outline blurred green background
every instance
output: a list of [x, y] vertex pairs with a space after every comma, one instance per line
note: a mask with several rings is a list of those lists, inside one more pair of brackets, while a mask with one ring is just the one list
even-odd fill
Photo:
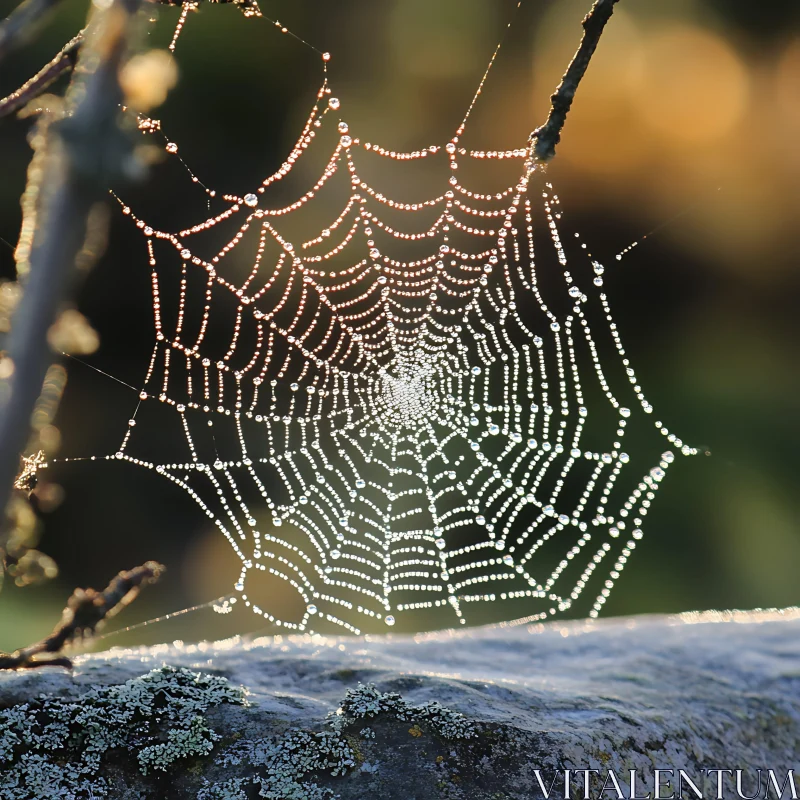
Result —
[[[665, 422], [687, 442], [707, 447], [713, 455], [679, 462], [665, 481], [634, 557], [605, 606], [604, 615], [797, 605], [800, 560], [798, 307], [800, 280], [800, 7], [795, 0], [621, 0], [582, 83], [550, 173], [574, 225], [604, 262], [656, 227], [608, 278], [618, 323], [646, 393]], [[354, 131], [391, 149], [408, 150], [447, 140], [456, 128], [515, 4], [506, 0], [274, 0], [261, 2], [264, 12], [332, 56], [329, 75]], [[58, 579], [22, 590], [8, 583], [0, 595], [0, 650], [21, 646], [49, 631], [74, 586], [103, 586], [116, 571], [156, 558], [170, 571], [108, 628], [131, 624], [228, 593], [236, 574], [224, 541], [181, 493], [154, 477], [131, 470], [73, 466], [52, 476], [64, 490], [61, 503], [44, 515], [41, 548], [59, 563]], [[194, 172], [217, 190], [238, 192], [278, 165], [298, 134], [320, 80], [320, 59], [263, 20], [246, 20], [235, 8], [203, 5], [188, 23], [177, 50], [181, 80], [164, 107], [156, 112]], [[483, 149], [518, 147], [545, 118], [550, 96], [577, 45], [589, 0], [525, 0], [474, 113], [468, 144]], [[114, 214], [109, 251], [80, 287], [79, 307], [102, 336], [90, 363], [134, 385], [140, 384], [152, 343], [149, 288], [140, 242]], [[52, 436], [52, 455], [102, 454], [115, 448], [130, 411], [130, 395], [115, 383], [73, 362]], [[0, 277], [11, 277], [31, 122], [12, 119], [0, 122], [0, 238]], [[67, 0], [29, 46], [9, 60], [0, 73], [0, 95], [11, 91], [45, 63], [83, 23], [87, 3]], [[108, 645], [229, 635], [259, 627], [250, 617], [220, 617], [207, 610], [106, 640]], [[125, 196], [168, 218], [181, 216], [180, 200], [153, 183], [125, 190]], [[167, 45], [178, 11], [154, 8], [153, 46]], [[16, 4], [1, 0], [0, 13]]]

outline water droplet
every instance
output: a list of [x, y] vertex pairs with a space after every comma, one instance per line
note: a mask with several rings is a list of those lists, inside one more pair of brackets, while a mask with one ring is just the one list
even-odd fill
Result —
[[395, 623], [395, 619], [393, 615], [387, 615], [384, 620], [386, 625], [390, 626], [394, 626]]
[[249, 193], [244, 196], [244, 203], [249, 207], [254, 207], [258, 205], [258, 196], [253, 193]]
[[340, 100], [335, 97], [329, 97], [328, 103], [330, 108], [335, 110], [340, 107]]

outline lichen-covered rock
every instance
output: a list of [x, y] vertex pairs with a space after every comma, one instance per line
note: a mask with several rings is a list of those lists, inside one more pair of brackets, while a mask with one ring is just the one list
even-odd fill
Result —
[[[0, 799], [73, 798], [239, 800], [321, 800], [325, 798], [511, 800], [541, 798], [555, 778], [550, 798], [564, 797], [563, 770], [571, 770], [573, 798], [584, 796], [582, 770], [591, 769], [590, 797], [618, 797], [608, 772], [623, 780], [635, 769], [641, 795], [652, 789], [655, 768], [684, 769], [708, 798], [717, 796], [712, 769], [743, 768], [745, 792], [752, 795], [756, 768], [772, 769], [782, 783], [788, 770], [795, 769], [800, 789], [800, 612], [782, 613], [630, 620], [478, 629], [430, 635], [337, 639], [326, 637], [269, 638], [109, 652], [79, 659], [73, 674], [55, 668], [0, 676]], [[732, 775], [722, 797], [737, 797]]]
[[0, 712], [0, 799], [5, 800], [27, 800], [31, 798], [109, 796], [118, 759], [134, 761], [143, 777], [153, 771], [167, 772], [179, 761], [209, 754], [220, 735], [208, 727], [205, 716], [209, 709], [222, 703], [245, 704], [244, 691], [233, 688], [223, 677], [195, 673], [183, 668], [163, 667], [115, 686], [94, 686], [67, 699], [56, 694], [42, 694]]

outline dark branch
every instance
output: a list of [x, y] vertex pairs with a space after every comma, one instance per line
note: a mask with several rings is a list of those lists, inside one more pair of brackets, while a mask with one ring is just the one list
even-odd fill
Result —
[[83, 41], [83, 32], [77, 35], [46, 65], [34, 76], [18, 89], [6, 97], [0, 100], [0, 118], [13, 114], [41, 94], [62, 75], [72, 70], [76, 64], [80, 46]]
[[8, 654], [0, 653], [0, 670], [55, 666], [72, 667], [72, 661], [61, 654], [65, 646], [75, 640], [91, 637], [102, 622], [115, 614], [134, 600], [143, 586], [157, 581], [164, 569], [160, 564], [150, 561], [139, 567], [119, 573], [102, 593], [92, 589], [77, 589], [68, 600], [60, 622], [49, 636], [37, 643]]
[[13, 316], [6, 349], [11, 368], [10, 375], [0, 381], [0, 510], [6, 507], [19, 466], [19, 458], [29, 438], [31, 414], [53, 356], [46, 339], [85, 240], [89, 215], [94, 205], [105, 197], [109, 182], [131, 171], [133, 163], [133, 141], [120, 127], [120, 106], [125, 99], [117, 77], [129, 51], [129, 38], [136, 26], [131, 23], [140, 6], [140, 0], [114, 0], [105, 11], [95, 11], [91, 24], [93, 32], [80, 57], [87, 69], [73, 82], [67, 94], [65, 116], [47, 124], [35, 138], [34, 164], [23, 199], [23, 227], [16, 253], [19, 279], [25, 279], [23, 296]]
[[576, 92], [598, 43], [605, 26], [612, 14], [617, 0], [595, 0], [594, 5], [582, 22], [584, 33], [580, 44], [556, 91], [551, 97], [551, 108], [545, 124], [533, 131], [530, 138], [533, 148], [534, 158], [540, 162], [547, 162], [555, 156], [555, 147], [559, 143], [562, 129]]
[[[11, 115], [25, 106], [41, 94], [62, 75], [72, 70], [75, 66], [80, 48], [83, 43], [84, 33], [82, 30], [45, 66], [22, 86], [4, 98], [0, 99], [0, 118]], [[257, 0], [206, 0], [207, 2], [217, 4], [231, 4], [240, 8], [243, 13], [259, 11]], [[0, 60], [11, 47], [7, 46], [4, 51], [4, 36], [11, 41], [11, 34], [6, 32], [6, 28], [23, 6], [20, 6], [6, 21], [0, 29]], [[184, 5], [184, 0], [147, 0], [151, 3], [173, 7], [180, 7]], [[24, 35], [20, 25], [15, 24], [13, 40], [17, 41]], [[35, 0], [48, 8], [60, 0]], [[33, 21], [27, 20], [26, 25]]]
[[26, 0], [16, 8], [0, 26], [0, 62], [4, 59], [7, 54], [21, 45], [29, 38], [34, 28], [53, 7], [62, 0]]

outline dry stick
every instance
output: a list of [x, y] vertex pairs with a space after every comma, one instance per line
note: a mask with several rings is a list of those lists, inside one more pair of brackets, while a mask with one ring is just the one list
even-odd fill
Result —
[[107, 10], [95, 12], [92, 24], [97, 23], [97, 32], [88, 42], [82, 60], [94, 70], [76, 79], [67, 96], [79, 98], [72, 114], [48, 126], [46, 137], [46, 161], [39, 189], [40, 196], [28, 277], [22, 299], [14, 315], [6, 349], [13, 371], [9, 377], [0, 381], [0, 515], [7, 505], [19, 464], [20, 455], [29, 437], [31, 413], [42, 387], [46, 371], [52, 360], [46, 334], [55, 319], [59, 304], [86, 236], [88, 216], [95, 203], [104, 198], [109, 181], [123, 174], [131, 164], [132, 144], [119, 127], [119, 108], [124, 96], [117, 80], [127, 49], [133, 19], [141, 0], [114, 0]]
[[26, 0], [16, 8], [0, 26], [0, 62], [4, 59], [7, 54], [21, 45], [30, 35], [37, 22], [41, 22], [44, 16], [56, 5], [62, 0]]
[[605, 26], [612, 14], [617, 0], [596, 0], [590, 11], [582, 21], [584, 32], [580, 45], [555, 92], [551, 97], [551, 107], [546, 123], [533, 131], [530, 138], [535, 159], [540, 162], [547, 162], [555, 156], [555, 147], [559, 143], [561, 132], [576, 92], [598, 43]]
[[127, 571], [120, 572], [101, 593], [93, 589], [78, 589], [71, 595], [63, 612], [61, 621], [49, 636], [37, 643], [8, 654], [0, 653], [0, 669], [17, 669], [53, 666], [72, 667], [72, 661], [61, 654], [65, 646], [76, 639], [82, 639], [93, 635], [99, 624], [115, 614], [135, 599], [142, 586], [157, 581], [164, 570], [164, 566], [150, 560], [143, 565]]
[[[46, 89], [62, 75], [72, 70], [75, 66], [78, 54], [84, 38], [84, 32], [81, 31], [46, 65], [22, 86], [4, 98], [0, 99], [0, 118], [10, 115], [24, 107], [31, 101], [42, 94]], [[258, 9], [256, 0], [208, 0], [208, 2], [219, 4], [233, 4], [245, 11]], [[148, 0], [154, 4], [170, 6], [184, 6], [183, 0]], [[0, 29], [0, 61], [2, 58], [2, 44], [5, 27]], [[52, 3], [59, 0], [46, 0]], [[13, 14], [6, 23], [12, 19]]]
[[73, 69], [77, 61], [80, 46], [83, 41], [83, 31], [66, 44], [59, 53], [35, 75], [19, 88], [6, 97], [0, 100], [0, 118], [10, 115], [24, 107], [31, 101], [40, 95], [62, 75]]

